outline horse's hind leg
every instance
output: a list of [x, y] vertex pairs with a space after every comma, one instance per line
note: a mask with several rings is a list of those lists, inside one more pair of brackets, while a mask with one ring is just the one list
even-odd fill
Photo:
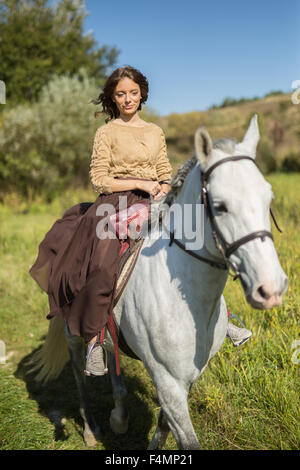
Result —
[[114, 433], [118, 434], [122, 434], [127, 432], [128, 426], [128, 412], [125, 401], [127, 396], [127, 391], [121, 374], [118, 376], [116, 372], [115, 357], [113, 354], [108, 352], [108, 358], [111, 381], [112, 382], [113, 394], [115, 405], [114, 409], [111, 411], [110, 420], [110, 426]]
[[86, 378], [84, 374], [85, 358], [85, 346], [83, 340], [78, 336], [70, 335], [67, 325], [65, 325], [65, 332], [70, 354], [72, 367], [79, 394], [80, 402], [80, 413], [84, 423], [84, 433], [83, 433], [85, 444], [90, 447], [96, 445], [101, 436], [100, 429], [96, 422], [89, 405], [89, 399], [86, 388]]
[[158, 420], [158, 424], [155, 432], [151, 442], [148, 447], [148, 450], [161, 450], [163, 447], [169, 434], [170, 430], [167, 420], [162, 408], [161, 408]]

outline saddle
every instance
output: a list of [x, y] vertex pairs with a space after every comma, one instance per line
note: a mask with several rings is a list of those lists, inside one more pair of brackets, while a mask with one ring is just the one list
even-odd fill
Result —
[[[114, 314], [113, 309], [116, 305], [132, 273], [144, 241], [143, 234], [143, 228], [147, 227], [149, 218], [150, 206], [149, 200], [144, 200], [134, 204], [124, 211], [120, 211], [109, 217], [108, 222], [109, 229], [120, 239], [120, 248], [118, 266], [118, 273], [113, 303], [108, 322], [108, 328], [113, 341], [116, 360], [116, 367], [117, 375], [120, 375], [119, 356], [118, 348], [126, 355], [135, 359], [140, 360], [129, 347], [126, 342]], [[100, 333], [100, 344], [102, 344], [105, 337], [106, 325]]]

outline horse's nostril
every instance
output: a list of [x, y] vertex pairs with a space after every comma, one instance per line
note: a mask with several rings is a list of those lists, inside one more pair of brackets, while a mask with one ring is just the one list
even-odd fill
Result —
[[270, 297], [270, 296], [265, 290], [263, 286], [260, 286], [257, 290], [260, 296], [265, 299], [269, 299]]

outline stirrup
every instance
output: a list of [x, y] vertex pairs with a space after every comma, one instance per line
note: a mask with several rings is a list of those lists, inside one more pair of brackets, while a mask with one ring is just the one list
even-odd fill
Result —
[[[108, 364], [107, 353], [103, 348], [100, 342], [100, 337], [99, 333], [98, 333], [96, 341], [88, 348], [88, 351], [86, 357], [86, 367], [84, 370], [84, 374], [87, 376], [102, 376], [107, 374], [108, 372]], [[93, 357], [91, 358], [92, 360], [91, 364], [88, 364], [92, 353], [95, 348], [96, 347], [102, 348], [100, 349], [102, 350], [97, 352], [100, 354], [100, 357], [97, 362], [97, 357], [94, 357], [94, 365], [93, 362]], [[100, 364], [99, 361], [100, 358], [101, 360]], [[94, 371], [93, 369], [94, 366]]]
[[[244, 329], [247, 334], [239, 341], [238, 341], [232, 337], [229, 331], [229, 323], [228, 326], [226, 336], [229, 337], [234, 347], [236, 347], [240, 346], [249, 340], [252, 335], [252, 332], [246, 328], [246, 327], [242, 321], [241, 322], [240, 318], [228, 311], [227, 310], [228, 318], [228, 319], [232, 318], [232, 317], [238, 320], [238, 321], [242, 326], [241, 330]], [[240, 328], [232, 323], [232, 326], [236, 328], [240, 329]]]
[[227, 312], [228, 314], [228, 318], [229, 320], [232, 316], [233, 317], [239, 321], [239, 323], [244, 327], [242, 328], [246, 328], [245, 324], [241, 321], [239, 317], [238, 317], [234, 314], [229, 311]]

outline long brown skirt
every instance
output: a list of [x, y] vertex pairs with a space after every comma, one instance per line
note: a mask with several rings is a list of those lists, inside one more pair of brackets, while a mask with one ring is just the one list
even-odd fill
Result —
[[[111, 204], [117, 212], [119, 206], [120, 196], [127, 196], [127, 207], [143, 199], [148, 199], [149, 195], [142, 191], [134, 190], [106, 194], [100, 194], [94, 203], [80, 203], [68, 209], [53, 225], [40, 245], [37, 259], [29, 272], [41, 288], [48, 293], [50, 311], [47, 316], [48, 320], [56, 315], [60, 315], [66, 320], [71, 334], [82, 336], [86, 342], [93, 338], [106, 325], [112, 309], [117, 277], [120, 240], [116, 238], [99, 238], [96, 231], [97, 225], [108, 214], [101, 211], [102, 215], [96, 215], [97, 208], [102, 204]], [[121, 209], [125, 208], [122, 204]]]

